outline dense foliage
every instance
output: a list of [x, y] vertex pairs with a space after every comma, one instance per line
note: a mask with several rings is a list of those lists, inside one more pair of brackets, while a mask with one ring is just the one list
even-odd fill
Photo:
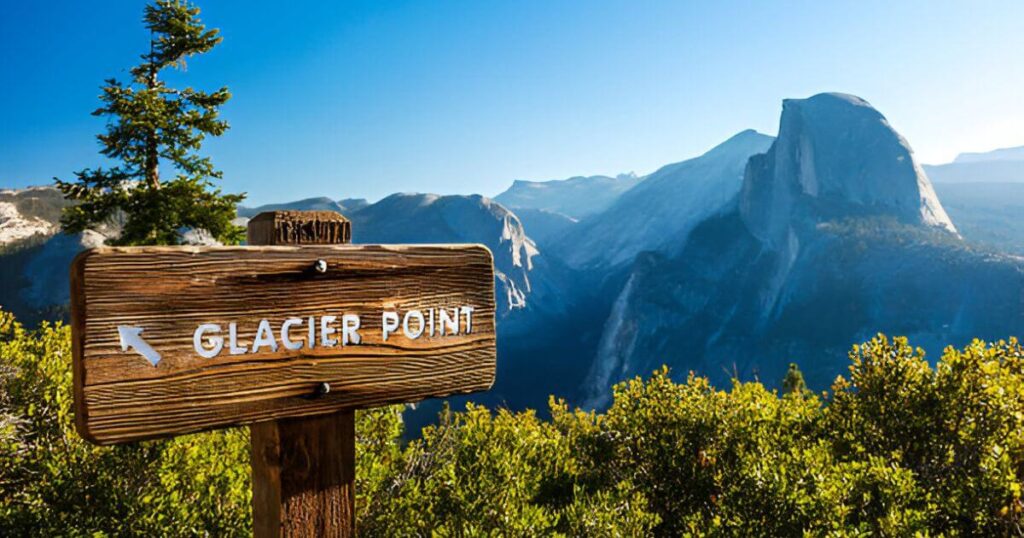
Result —
[[[222, 195], [210, 180], [222, 177], [209, 158], [198, 153], [206, 136], [220, 136], [228, 129], [227, 122], [219, 118], [219, 108], [232, 97], [226, 87], [210, 92], [190, 88], [174, 89], [158, 77], [167, 69], [184, 70], [188, 58], [211, 51], [221, 40], [218, 30], [206, 28], [198, 17], [199, 9], [181, 0], [157, 0], [145, 8], [143, 22], [151, 36], [149, 51], [142, 56], [142, 63], [130, 69], [132, 79], [126, 84], [115, 79], [107, 80], [100, 98], [103, 104], [92, 114], [109, 118], [106, 133], [98, 135], [102, 155], [118, 163], [110, 168], [85, 169], [75, 173], [77, 180], [69, 182], [56, 179], [56, 186], [75, 204], [65, 209], [61, 220], [64, 231], [75, 233], [97, 228], [107, 228], [117, 232], [114, 244], [177, 244], [186, 229], [204, 230], [221, 242], [234, 243], [243, 239], [243, 230], [231, 222], [242, 195]], [[170, 165], [176, 174], [169, 179], [161, 178], [160, 164]]]
[[[705, 536], [1022, 535], [1021, 478], [1024, 466], [1024, 350], [1015, 340], [988, 345], [976, 341], [962, 350], [948, 349], [934, 368], [904, 340], [879, 337], [851, 350], [850, 376], [837, 378], [829, 394], [818, 395], [804, 389], [793, 367], [782, 395], [757, 383], [736, 382], [726, 391], [693, 374], [679, 383], [665, 370], [615, 386], [613, 405], [604, 414], [574, 410], [552, 398], [550, 420], [541, 420], [532, 412], [492, 411], [472, 405], [462, 412], [445, 411], [417, 440], [403, 445], [400, 407], [360, 412], [357, 424], [357, 508], [360, 533], [369, 536], [571, 535], [578, 536], [701, 535]], [[247, 432], [237, 429], [112, 448], [92, 447], [75, 435], [71, 408], [69, 331], [64, 325], [46, 324], [30, 332], [8, 314], [0, 312], [0, 528], [12, 535], [249, 535], [251, 519]]]
[[248, 440], [245, 431], [233, 430], [182, 437], [166, 442], [151, 442], [108, 448], [95, 447], [85, 442], [75, 433], [72, 406], [70, 330], [65, 325], [43, 323], [36, 331], [27, 331], [8, 314], [0, 311], [0, 529], [11, 531], [10, 535], [60, 536], [87, 535], [100, 530], [112, 535], [150, 536], [243, 533], [249, 524]]

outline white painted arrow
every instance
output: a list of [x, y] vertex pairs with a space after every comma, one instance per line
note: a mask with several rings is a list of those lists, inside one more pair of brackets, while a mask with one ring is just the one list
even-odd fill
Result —
[[161, 358], [160, 354], [141, 338], [141, 334], [144, 330], [140, 327], [122, 326], [118, 326], [118, 329], [122, 351], [127, 351], [131, 348], [141, 355], [155, 367], [160, 362]]

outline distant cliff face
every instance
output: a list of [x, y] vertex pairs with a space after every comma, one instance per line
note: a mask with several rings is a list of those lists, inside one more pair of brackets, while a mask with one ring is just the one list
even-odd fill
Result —
[[442, 196], [430, 194], [395, 194], [355, 212], [347, 213], [353, 225], [353, 243], [479, 243], [488, 247], [494, 255], [499, 313], [526, 307], [532, 290], [531, 272], [534, 268], [534, 257], [539, 254], [535, 244], [526, 234], [517, 216], [501, 205], [484, 196]]
[[603, 211], [619, 196], [636, 185], [642, 179], [633, 174], [622, 174], [615, 177], [603, 176], [575, 177], [563, 180], [545, 181], [532, 181], [516, 180], [510, 188], [493, 199], [512, 210], [526, 209], [531, 210], [540, 210], [563, 215], [573, 219], [577, 219]]
[[555, 245], [555, 252], [573, 267], [605, 270], [631, 262], [638, 253], [649, 250], [678, 250], [694, 225], [719, 210], [739, 192], [747, 160], [753, 155], [766, 151], [772, 143], [773, 138], [748, 129], [732, 137], [699, 157], [664, 167], [646, 177], [636, 186], [618, 197], [607, 210], [582, 220], [565, 234], [563, 239]]
[[741, 216], [752, 232], [762, 240], [777, 245], [788, 240], [787, 228], [798, 218], [823, 219], [850, 216], [887, 215], [909, 224], [923, 224], [955, 232], [955, 228], [940, 203], [927, 177], [916, 161], [908, 144], [888, 123], [880, 113], [860, 98], [842, 94], [828, 93], [805, 99], [784, 100], [778, 138], [768, 153], [750, 160], [745, 175], [739, 208]]
[[0, 190], [0, 308], [14, 312], [20, 320], [30, 323], [43, 319], [64, 318], [69, 297], [68, 268], [73, 257], [81, 250], [102, 244], [104, 238], [94, 231], [69, 236], [59, 233], [61, 210], [68, 205], [61, 193], [52, 187], [32, 187], [19, 190]]
[[613, 382], [669, 364], [681, 375], [691, 369], [724, 381], [733, 374], [775, 383], [784, 375], [787, 362], [798, 361], [812, 383], [822, 387], [842, 371], [849, 346], [880, 332], [911, 336], [914, 342], [937, 354], [945, 344], [962, 344], [974, 337], [1001, 338], [1024, 332], [1024, 259], [980, 252], [963, 244], [904, 140], [865, 101], [846, 95], [825, 94], [785, 103], [778, 138], [766, 154], [752, 157], [745, 171], [742, 189], [732, 208], [697, 224], [679, 254], [644, 253], [635, 260], [606, 320], [594, 362], [583, 387], [590, 405], [602, 405]]
[[20, 190], [0, 190], [0, 249], [14, 247], [20, 242], [33, 239], [41, 239], [51, 236], [59, 230], [59, 221], [62, 208], [67, 205], [59, 191], [50, 187], [34, 187]]
[[557, 248], [558, 241], [577, 224], [578, 220], [563, 214], [540, 209], [518, 208], [513, 211], [520, 220], [527, 235], [534, 240], [539, 249], [543, 251], [548, 248]]

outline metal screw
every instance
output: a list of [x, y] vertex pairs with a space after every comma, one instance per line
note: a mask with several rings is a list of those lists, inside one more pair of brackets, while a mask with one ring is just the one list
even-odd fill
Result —
[[319, 273], [326, 273], [328, 266], [326, 261], [322, 259], [318, 259], [314, 265], [314, 269]]
[[330, 391], [330, 387], [329, 383], [325, 382], [320, 382], [317, 386], [315, 390], [315, 396], [321, 397], [327, 395]]

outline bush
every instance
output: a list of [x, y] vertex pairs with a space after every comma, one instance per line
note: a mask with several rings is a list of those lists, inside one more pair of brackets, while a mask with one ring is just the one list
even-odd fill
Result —
[[74, 430], [72, 406], [70, 329], [65, 325], [44, 323], [36, 331], [27, 331], [8, 313], [0, 312], [0, 417], [0, 527], [16, 536], [55, 536], [100, 534], [166, 536], [222, 535], [251, 535], [247, 431], [238, 429], [179, 437], [169, 441], [147, 442], [109, 448], [93, 446], [80, 438]]
[[[492, 411], [472, 404], [459, 413], [447, 410], [418, 439], [402, 446], [401, 406], [377, 409], [357, 414], [357, 511], [359, 534], [369, 536], [644, 536], [701, 536], [1022, 535], [1021, 477], [1024, 465], [1024, 351], [1015, 340], [988, 345], [976, 341], [962, 350], [947, 349], [934, 368], [905, 339], [880, 336], [851, 350], [850, 376], [837, 378], [829, 396], [802, 389], [778, 393], [759, 384], [734, 382], [726, 391], [693, 374], [682, 382], [673, 382], [667, 369], [615, 386], [613, 406], [602, 414], [570, 409], [564, 401], [551, 399], [551, 420], [539, 420], [534, 412]], [[8, 314], [0, 313], [0, 528], [11, 535], [249, 535], [251, 522], [247, 429], [238, 429], [110, 448], [93, 447], [79, 439], [71, 423], [70, 337], [66, 326], [50, 323], [28, 332]]]

